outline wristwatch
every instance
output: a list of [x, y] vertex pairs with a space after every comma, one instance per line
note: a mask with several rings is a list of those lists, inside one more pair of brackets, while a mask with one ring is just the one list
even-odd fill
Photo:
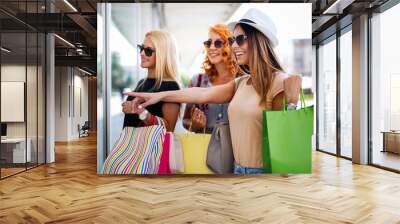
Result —
[[290, 103], [288, 104], [286, 104], [286, 109], [289, 110], [296, 110], [297, 106], [296, 104]]
[[139, 119], [143, 121], [146, 119], [149, 113], [147, 110], [144, 110], [143, 112], [139, 114]]

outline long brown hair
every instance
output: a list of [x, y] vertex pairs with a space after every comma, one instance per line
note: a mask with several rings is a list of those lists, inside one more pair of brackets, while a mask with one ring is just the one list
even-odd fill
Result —
[[[232, 36], [232, 35], [229, 29], [226, 25], [222, 24], [217, 24], [209, 28], [209, 32], [213, 32], [219, 35], [224, 42], [224, 44], [222, 50], [223, 61], [229, 72], [232, 76], [233, 77], [235, 77], [237, 73], [239, 68], [232, 50], [231, 49], [228, 43], [228, 38]], [[206, 56], [202, 65], [202, 68], [204, 69], [206, 76], [207, 74], [212, 82], [218, 75], [218, 73], [215, 67], [215, 65], [210, 62], [207, 56]]]
[[249, 53], [249, 60], [248, 69], [244, 68], [244, 70], [249, 70], [250, 74], [252, 74], [252, 80], [253, 86], [255, 90], [261, 99], [259, 105], [265, 107], [267, 100], [267, 95], [269, 91], [274, 78], [274, 72], [283, 72], [283, 68], [281, 64], [278, 59], [277, 55], [273, 48], [268, 38], [262, 33], [253, 27], [246, 24], [238, 24], [244, 31], [247, 37]]

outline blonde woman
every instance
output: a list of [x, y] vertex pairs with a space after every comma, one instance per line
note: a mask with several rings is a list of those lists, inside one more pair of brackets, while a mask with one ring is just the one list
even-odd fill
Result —
[[139, 110], [160, 101], [202, 104], [207, 103], [223, 103], [230, 102], [228, 110], [232, 143], [235, 161], [234, 174], [248, 174], [263, 173], [262, 148], [262, 110], [282, 110], [282, 97], [285, 95], [287, 104], [297, 104], [301, 83], [301, 78], [297, 76], [287, 78], [272, 47], [278, 45], [275, 26], [267, 15], [256, 9], [251, 9], [238, 21], [229, 25], [233, 31], [233, 36], [230, 41], [231, 46], [236, 56], [238, 63], [250, 74], [236, 79], [226, 84], [208, 88], [191, 88], [178, 91], [161, 92], [153, 94], [143, 93], [132, 93], [126, 94], [138, 97], [133, 104], [133, 110]]
[[[180, 89], [176, 76], [178, 72], [177, 69], [177, 53], [174, 39], [168, 32], [162, 31], [151, 31], [146, 34], [143, 43], [137, 46], [140, 51], [141, 67], [147, 69], [147, 78], [140, 80], [134, 92], [156, 92], [176, 90]], [[166, 102], [161, 101], [144, 109], [133, 111], [132, 108], [132, 101], [135, 97], [129, 96], [126, 101], [122, 105], [123, 109], [122, 110], [125, 114], [124, 123], [124, 127], [128, 126], [137, 127], [153, 125], [160, 121], [161, 118], [166, 126], [167, 131], [173, 131], [180, 111], [180, 104], [176, 103]]]

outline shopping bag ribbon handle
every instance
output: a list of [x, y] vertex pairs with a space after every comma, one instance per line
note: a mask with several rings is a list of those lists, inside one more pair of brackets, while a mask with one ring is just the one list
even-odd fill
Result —
[[[305, 108], [306, 106], [304, 95], [304, 92], [302, 87], [300, 90], [300, 94], [301, 108]], [[283, 93], [282, 106], [282, 111], [286, 111], [286, 101], [285, 96]]]
[[[189, 132], [192, 132], [192, 123], [193, 119], [191, 119], [190, 122], [189, 128]], [[203, 133], [204, 135], [206, 131], [206, 127], [204, 127], [203, 129]]]

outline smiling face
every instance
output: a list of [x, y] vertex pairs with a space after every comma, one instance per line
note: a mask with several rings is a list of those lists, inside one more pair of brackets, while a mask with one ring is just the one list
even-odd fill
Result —
[[[155, 68], [156, 62], [156, 52], [153, 52], [151, 56], [146, 56], [144, 50], [140, 53], [141, 62], [140, 66], [143, 68], [147, 68], [150, 69]], [[146, 37], [143, 42], [144, 48], [148, 48], [149, 47], [153, 49], [155, 49], [154, 45], [150, 38], [151, 37]]]
[[207, 46], [206, 49], [207, 56], [211, 64], [218, 64], [223, 62], [223, 54], [222, 56], [224, 44], [222, 44], [222, 46], [218, 48], [214, 45], [216, 45], [215, 42], [218, 41], [222, 41], [222, 43], [224, 42], [221, 37], [221, 36], [216, 33], [212, 32], [210, 32], [208, 36], [208, 40], [212, 43], [209, 48]]
[[[246, 40], [239, 46], [236, 40], [232, 46], [233, 51], [236, 57], [237, 61], [239, 65], [248, 65], [249, 63], [249, 56], [248, 41]], [[234, 30], [233, 35], [235, 37], [242, 35], [246, 36], [246, 35], [244, 31], [240, 25], [237, 25]]]

